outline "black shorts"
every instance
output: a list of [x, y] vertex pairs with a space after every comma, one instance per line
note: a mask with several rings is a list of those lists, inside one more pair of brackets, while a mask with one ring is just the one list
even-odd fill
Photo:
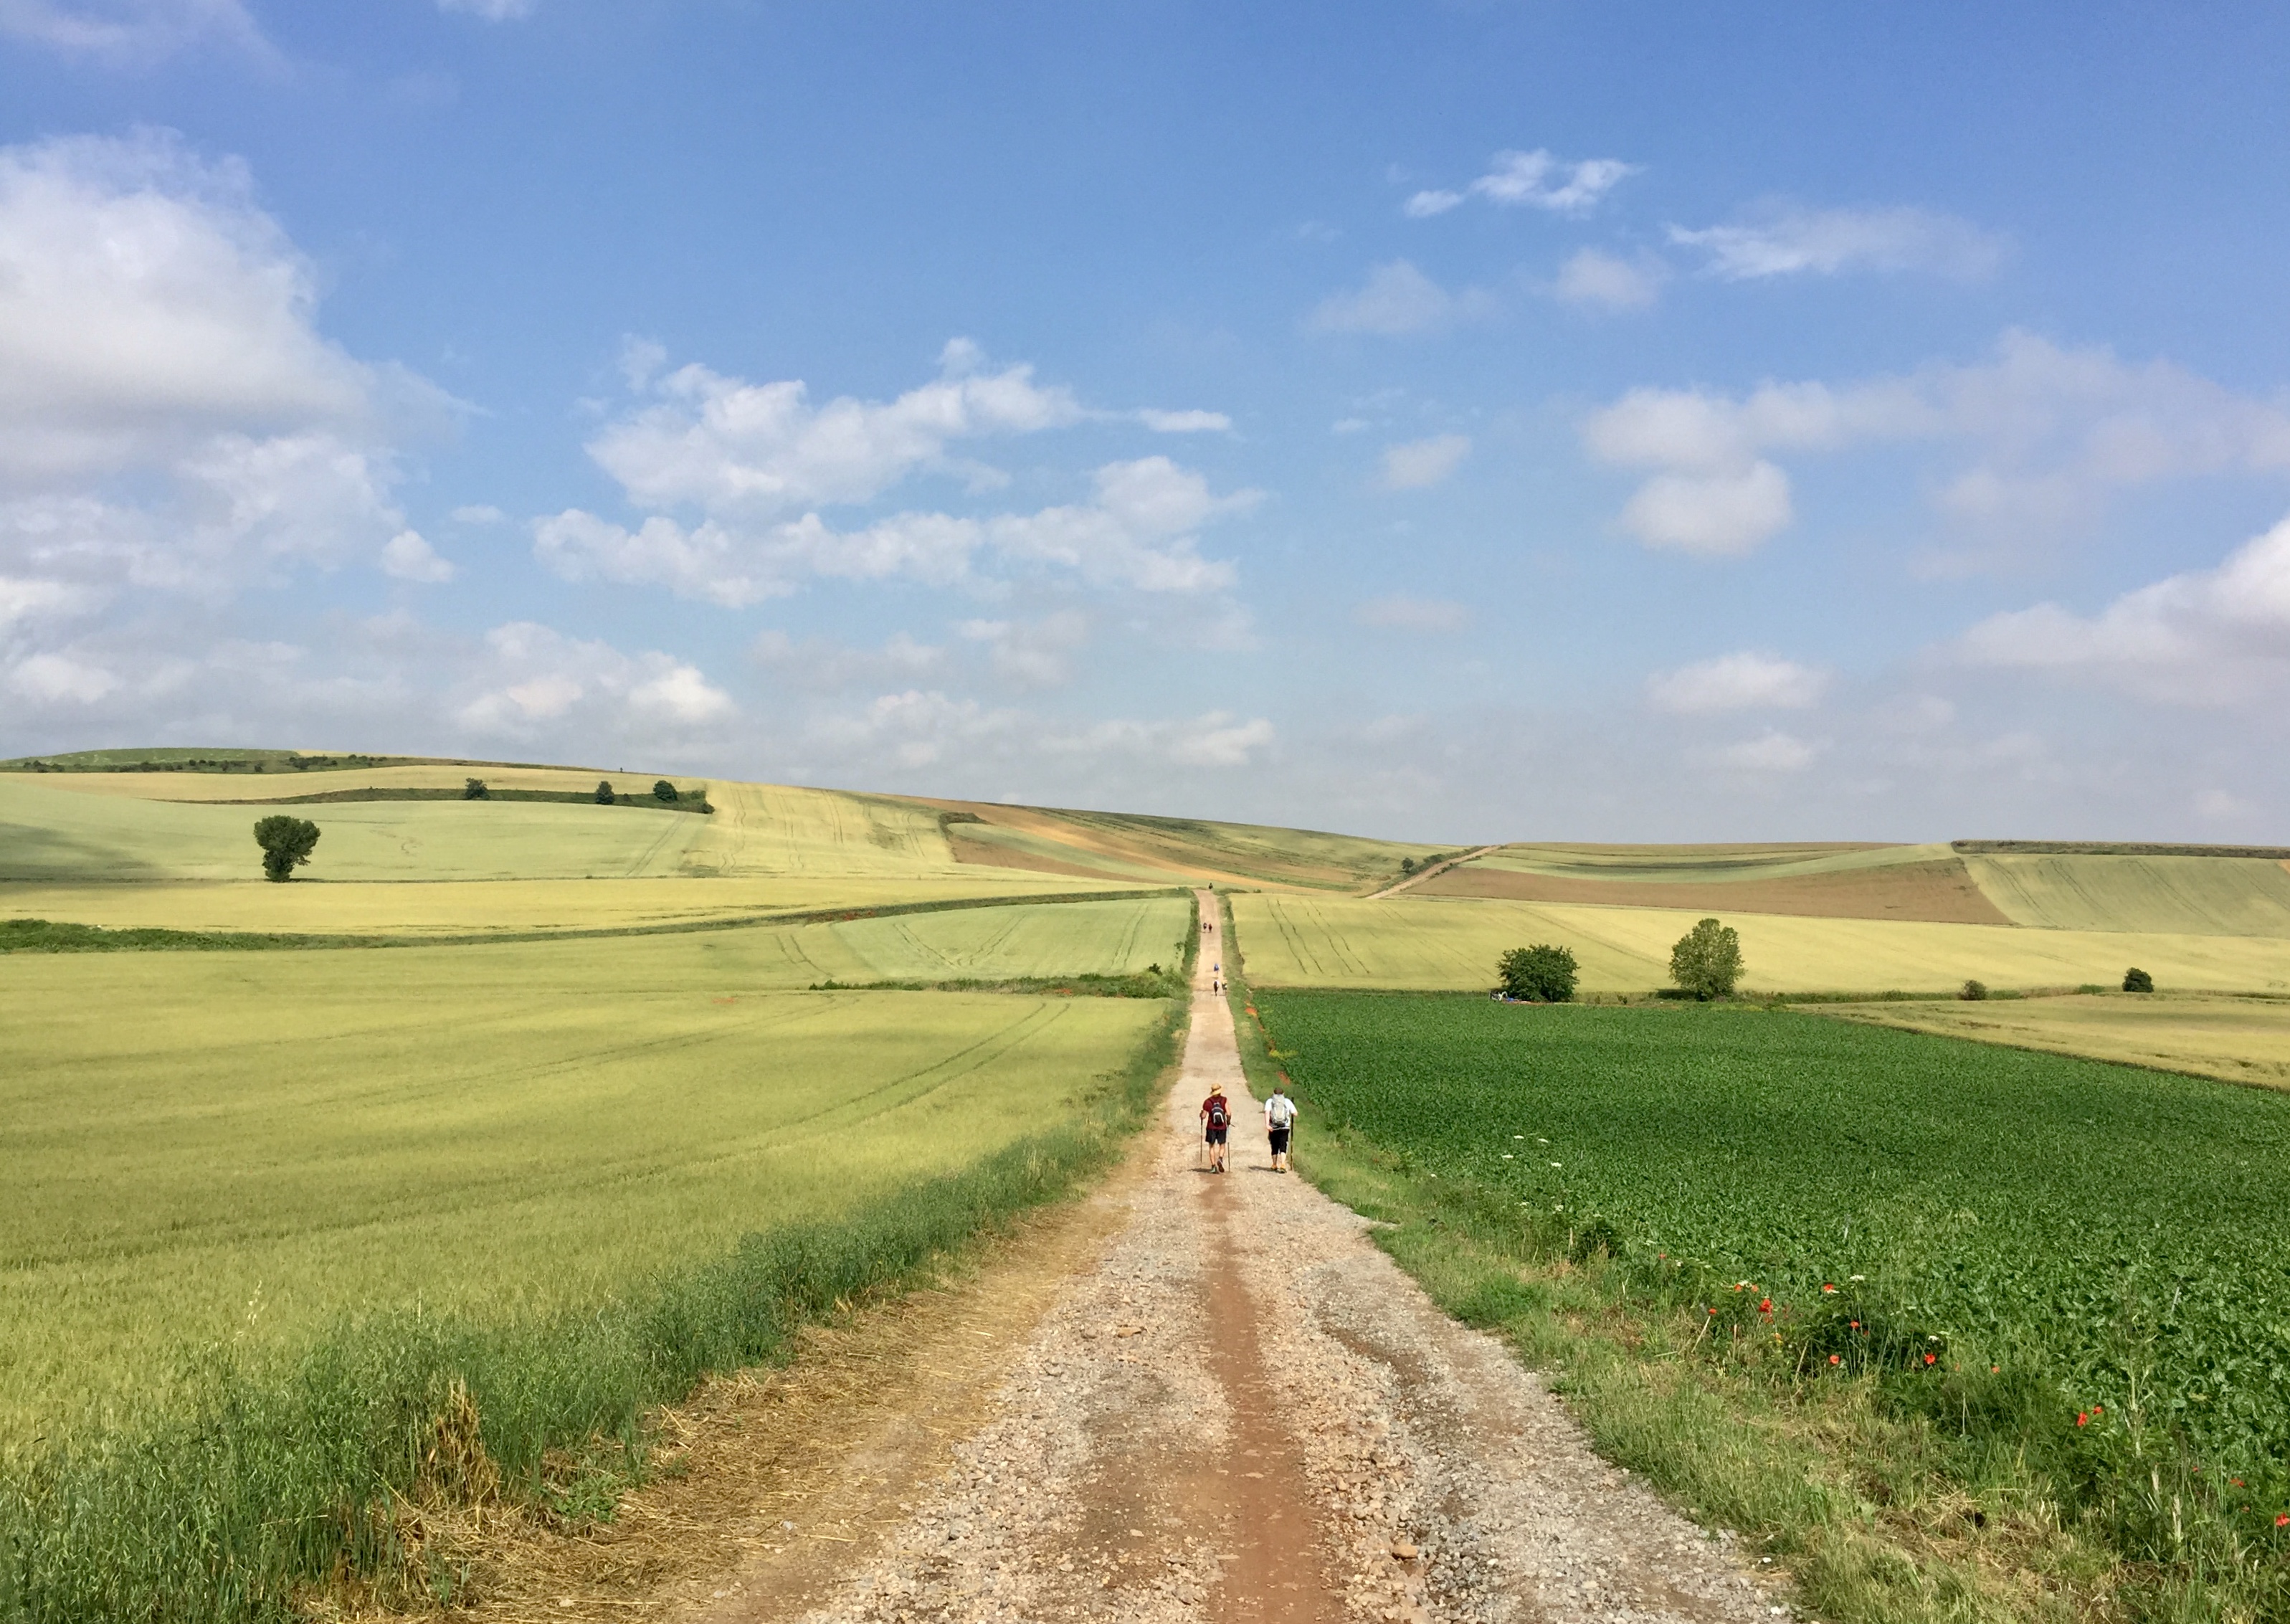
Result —
[[1224, 1145], [1227, 1141], [1229, 1129], [1211, 1127], [1205, 1130], [1206, 1144], [1213, 1145]]
[[1275, 1155], [1285, 1155], [1288, 1151], [1291, 1130], [1287, 1128], [1274, 1128], [1268, 1131], [1270, 1152]]

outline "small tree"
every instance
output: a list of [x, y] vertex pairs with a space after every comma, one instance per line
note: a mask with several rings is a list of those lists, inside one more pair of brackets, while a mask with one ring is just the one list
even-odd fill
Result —
[[1737, 931], [1714, 917], [1704, 917], [1674, 946], [1670, 965], [1670, 975], [1679, 987], [1701, 1001], [1730, 996], [1744, 970]]
[[463, 796], [464, 800], [473, 800], [489, 798], [489, 790], [485, 780], [472, 777], [465, 780]]
[[2126, 970], [2121, 984], [2123, 991], [2131, 993], [2151, 994], [2155, 989], [2152, 975], [2142, 969], [2134, 967]]
[[653, 793], [656, 799], [663, 804], [673, 804], [679, 799], [679, 794], [674, 783], [663, 779], [656, 781], [653, 788]]
[[1539, 944], [1506, 952], [1499, 961], [1498, 971], [1503, 991], [1512, 998], [1536, 1002], [1569, 1002], [1574, 998], [1578, 976], [1576, 961], [1570, 950], [1563, 947]]
[[311, 853], [320, 836], [319, 828], [312, 821], [286, 815], [269, 815], [255, 821], [253, 837], [262, 852], [262, 866], [266, 877], [272, 882], [286, 882], [292, 879], [293, 868], [309, 862]]
[[616, 794], [610, 780], [600, 780], [595, 794], [596, 803], [602, 804], [613, 804], [616, 800]]
[[1964, 983], [1959, 994], [1961, 999], [1966, 1001], [1983, 1001], [1989, 997], [1989, 989], [1984, 983], [1975, 979], [1968, 979]]

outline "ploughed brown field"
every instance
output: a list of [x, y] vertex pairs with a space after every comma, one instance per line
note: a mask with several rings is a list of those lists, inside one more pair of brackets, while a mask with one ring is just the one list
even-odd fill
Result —
[[1828, 873], [1738, 880], [1678, 882], [1588, 879], [1466, 865], [1438, 875], [1412, 890], [1414, 895], [1770, 914], [1789, 916], [2006, 925], [2013, 924], [1976, 885], [1960, 860], [1950, 859]]

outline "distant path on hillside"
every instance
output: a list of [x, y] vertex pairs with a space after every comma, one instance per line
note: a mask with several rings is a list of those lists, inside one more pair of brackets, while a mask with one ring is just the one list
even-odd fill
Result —
[[[744, 1572], [668, 1615], [717, 1623], [1114, 1619], [1151, 1624], [1580, 1620], [1770, 1624], [1773, 1605], [1740, 1566], [1631, 1478], [1597, 1459], [1541, 1382], [1493, 1340], [1447, 1318], [1367, 1239], [1365, 1222], [1297, 1179], [1271, 1173], [1261, 1117], [1245, 1090], [1229, 1004], [1208, 988], [1223, 944], [1206, 934], [1182, 1073], [1141, 1157], [1098, 1199], [1120, 1210], [1099, 1251], [998, 1347], [975, 1348], [1000, 1374], [981, 1419], [941, 1455], [868, 1495], [877, 1510], [814, 1524], [808, 1501], [793, 1499]], [[1238, 1103], [1229, 1175], [1199, 1172], [1198, 1105], [1213, 1080]]]
[[1501, 843], [1475, 849], [1418, 871], [1370, 895], [1367, 900], [1380, 900], [1397, 894], [1450, 869], [1501, 849]]

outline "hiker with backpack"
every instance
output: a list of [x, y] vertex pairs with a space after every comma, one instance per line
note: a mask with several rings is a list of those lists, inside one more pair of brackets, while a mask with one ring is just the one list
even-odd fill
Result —
[[1277, 1084], [1266, 1104], [1266, 1121], [1273, 1172], [1289, 1172], [1289, 1149], [1292, 1132], [1298, 1114], [1296, 1104], [1285, 1092], [1285, 1084]]
[[1219, 1173], [1226, 1172], [1227, 1144], [1231, 1116], [1229, 1104], [1221, 1084], [1213, 1084], [1210, 1094], [1202, 1105], [1200, 1112], [1209, 1161], [1209, 1171]]

